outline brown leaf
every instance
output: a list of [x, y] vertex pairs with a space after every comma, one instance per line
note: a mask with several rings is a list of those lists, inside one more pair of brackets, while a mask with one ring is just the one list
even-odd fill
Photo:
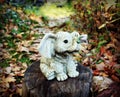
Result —
[[24, 72], [23, 74], [24, 71], [16, 71], [15, 73], [14, 71], [14, 76], [24, 76]]
[[106, 51], [105, 47], [102, 46], [100, 49], [100, 54], [103, 55]]
[[22, 63], [23, 68], [26, 69], [28, 67], [27, 64], [28, 63]]
[[94, 88], [98, 87], [98, 90], [99, 92], [103, 90], [108, 88], [109, 85], [113, 82], [110, 78], [106, 77], [98, 76], [94, 76], [93, 79], [93, 84]]
[[12, 76], [8, 76], [8, 77], [4, 79], [4, 82], [8, 83], [9, 82], [15, 82], [17, 80]]
[[114, 81], [119, 82], [120, 82], [120, 80], [117, 76], [113, 75], [111, 77]]
[[111, 67], [112, 66], [116, 65], [116, 62], [112, 62], [114, 61], [110, 62]]
[[98, 64], [96, 64], [96, 69], [99, 70], [104, 70], [105, 64], [106, 63], [102, 62]]
[[96, 76], [100, 74], [101, 73], [97, 70], [93, 70], [93, 75]]
[[104, 72], [100, 72], [100, 74], [99, 75], [104, 77], [108, 77], [110, 75], [108, 75]]
[[13, 57], [7, 52], [3, 54], [3, 56], [5, 59]]
[[25, 40], [23, 41], [19, 44], [25, 47], [29, 47], [31, 45], [31, 41], [30, 40], [28, 41], [29, 40]]
[[20, 33], [21, 34], [16, 34], [16, 38], [22, 39], [22, 34]]
[[106, 49], [113, 48], [115, 48], [115, 46], [111, 41], [110, 43], [106, 45]]
[[41, 17], [35, 16], [37, 15], [32, 14], [31, 16], [30, 14], [30, 19], [34, 20], [38, 22], [42, 22], [42, 21]]
[[38, 54], [33, 54], [29, 56], [30, 60], [39, 60], [40, 59], [40, 55]]
[[24, 52], [22, 51], [29, 53], [29, 49], [28, 48], [21, 45], [19, 45], [17, 49], [17, 51]]
[[74, 53], [74, 56], [75, 60], [79, 61], [83, 58], [82, 57], [80, 54], [76, 53]]
[[18, 88], [17, 86], [16, 93], [18, 93], [21, 97], [22, 95], [22, 88]]
[[87, 66], [87, 65], [91, 65], [90, 64], [91, 59], [88, 57], [84, 59], [82, 63], [83, 64]]
[[20, 71], [21, 67], [16, 65], [17, 64], [10, 64], [10, 65], [12, 69], [12, 71], [16, 72], [19, 71]]
[[38, 50], [37, 47], [31, 47], [30, 46], [29, 51], [33, 52], [37, 52], [38, 54]]
[[10, 74], [12, 69], [11, 67], [6, 67], [5, 70], [6, 68], [6, 72], [4, 73]]

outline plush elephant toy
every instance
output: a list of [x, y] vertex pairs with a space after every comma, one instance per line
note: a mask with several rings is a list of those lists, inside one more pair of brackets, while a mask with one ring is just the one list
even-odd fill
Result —
[[77, 77], [79, 74], [80, 73], [76, 70], [77, 64], [76, 60], [73, 59], [73, 53], [79, 51], [81, 46], [81, 42], [87, 42], [87, 34], [81, 35], [80, 36], [78, 32], [72, 32], [72, 33], [60, 31], [61, 32], [55, 33], [57, 34], [48, 33], [45, 35], [41, 41], [38, 49], [41, 56], [40, 68], [45, 77], [49, 80], [51, 80], [55, 78], [57, 78], [58, 81], [63, 81], [67, 79], [69, 75], [69, 77]]

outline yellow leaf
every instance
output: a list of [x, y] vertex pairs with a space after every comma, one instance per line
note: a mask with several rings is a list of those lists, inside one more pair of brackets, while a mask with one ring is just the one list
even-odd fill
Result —
[[17, 88], [16, 93], [18, 93], [21, 97], [22, 95], [22, 88]]
[[9, 76], [3, 80], [6, 82], [15, 82], [16, 80], [13, 76]]

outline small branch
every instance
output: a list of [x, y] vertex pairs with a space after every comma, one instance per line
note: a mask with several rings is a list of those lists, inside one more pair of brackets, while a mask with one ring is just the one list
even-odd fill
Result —
[[105, 23], [98, 27], [98, 29], [102, 29], [103, 28], [108, 24], [112, 23], [118, 20], [120, 20], [120, 18], [116, 19], [115, 19], [109, 22], [107, 20]]

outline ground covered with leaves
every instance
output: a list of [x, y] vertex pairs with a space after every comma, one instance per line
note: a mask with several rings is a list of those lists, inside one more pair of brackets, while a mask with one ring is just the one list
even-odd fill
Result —
[[[80, 34], [84, 33], [88, 34], [88, 38], [89, 44], [74, 57], [84, 65], [92, 69], [93, 73], [93, 97], [108, 97], [104, 95], [113, 95], [113, 97], [118, 97], [118, 93], [120, 84], [120, 31], [120, 7], [119, 3], [114, 6], [107, 6], [107, 3], [103, 0], [97, 0], [93, 2], [87, 0], [81, 3], [80, 0], [74, 2], [69, 6], [65, 6], [58, 8], [53, 5], [47, 9], [51, 8], [55, 9], [49, 13], [48, 14], [43, 5], [41, 9], [38, 7], [19, 7], [3, 4], [0, 8], [0, 97], [22, 97], [22, 80], [24, 76], [24, 73], [26, 69], [31, 63], [40, 59], [40, 55], [38, 54], [37, 47], [41, 39], [45, 33], [51, 32], [55, 33], [60, 30], [67, 31], [71, 32], [77, 30]], [[60, 15], [61, 12], [64, 16]], [[117, 92], [114, 92], [115, 89]]]

